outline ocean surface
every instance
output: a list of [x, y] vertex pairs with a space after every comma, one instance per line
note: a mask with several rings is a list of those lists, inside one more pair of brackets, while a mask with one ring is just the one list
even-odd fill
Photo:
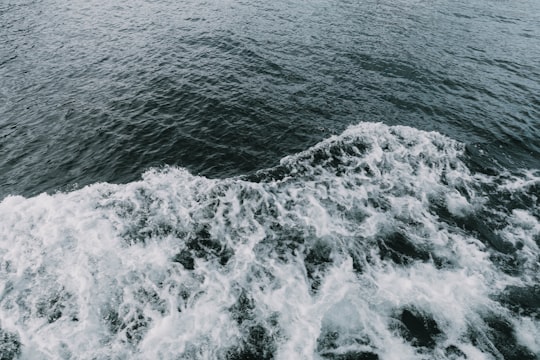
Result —
[[0, 359], [313, 359], [317, 360], [466, 359], [540, 359], [540, 4], [539, 0], [357, 0], [197, 1], [149, 0], [2, 0], [0, 4]]

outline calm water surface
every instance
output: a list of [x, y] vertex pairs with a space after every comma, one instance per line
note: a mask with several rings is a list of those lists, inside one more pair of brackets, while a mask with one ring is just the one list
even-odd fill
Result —
[[194, 173], [219, 178], [249, 173], [277, 164], [281, 157], [303, 150], [332, 134], [363, 121], [406, 125], [425, 130], [435, 130], [461, 142], [484, 147], [491, 159], [508, 168], [537, 167], [540, 154], [540, 5], [535, 1], [431, 1], [241, 1], [151, 1], [107, 2], [98, 0], [81, 2], [49, 1], [7, 1], [0, 8], [2, 50], [0, 54], [0, 152], [1, 194], [33, 194], [101, 181], [124, 182], [136, 180], [145, 169], [166, 164], [185, 167]]

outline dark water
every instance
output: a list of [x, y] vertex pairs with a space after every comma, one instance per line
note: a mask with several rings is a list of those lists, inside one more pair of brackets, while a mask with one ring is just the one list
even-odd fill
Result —
[[540, 1], [256, 1], [4, 1], [0, 3], [0, 346], [0, 359], [534, 359], [540, 355]]
[[138, 1], [123, 2], [3, 1], [0, 10], [1, 38], [0, 67], [0, 151], [1, 195], [14, 194], [32, 195], [76, 184], [82, 186], [99, 181], [122, 182], [137, 180], [145, 169], [166, 164], [182, 166], [197, 174], [220, 178], [256, 171], [276, 164], [282, 156], [301, 151], [349, 125], [364, 121], [400, 124], [441, 132], [463, 143], [478, 144], [505, 168], [537, 167], [540, 154], [540, 6], [537, 1], [480, 1], [469, 2], [425, 1], [246, 1], [242, 2]]

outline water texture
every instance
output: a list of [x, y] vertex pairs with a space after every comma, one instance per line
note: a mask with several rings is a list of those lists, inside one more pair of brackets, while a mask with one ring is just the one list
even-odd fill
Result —
[[257, 1], [8, 1], [0, 5], [0, 359], [540, 359], [540, 3], [533, 1]]
[[166, 164], [187, 167], [192, 173], [219, 178], [244, 174], [275, 165], [281, 157], [304, 150], [327, 137], [329, 133], [341, 133], [346, 127], [364, 121], [404, 125], [441, 132], [461, 142], [481, 145], [506, 168], [538, 167], [540, 100], [540, 6], [537, 1], [500, 2], [483, 0], [470, 2], [376, 1], [211, 1], [202, 3], [198, 1], [5, 1], [0, 6], [0, 135], [2, 139], [0, 151], [1, 197], [10, 194], [34, 195], [76, 184], [82, 186], [99, 181], [122, 182], [137, 180], [146, 169]]
[[213, 180], [176, 168], [145, 172], [142, 180], [124, 185], [96, 184], [77, 191], [33, 197], [9, 196], [0, 205], [0, 259], [2, 328], [9, 337], [3, 342], [26, 358], [249, 359], [253, 358], [358, 359], [535, 359], [540, 350], [538, 309], [539, 299], [540, 209], [537, 198], [540, 181], [538, 173], [487, 175], [471, 173], [461, 158], [464, 146], [437, 133], [425, 133], [412, 128], [365, 123], [352, 128], [251, 177]]

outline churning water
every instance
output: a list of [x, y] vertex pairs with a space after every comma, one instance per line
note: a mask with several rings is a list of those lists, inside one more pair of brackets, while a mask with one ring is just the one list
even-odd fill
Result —
[[277, 1], [91, 1], [87, 2], [7, 0], [0, 5], [0, 359], [538, 359], [540, 352], [540, 7], [536, 1]]

